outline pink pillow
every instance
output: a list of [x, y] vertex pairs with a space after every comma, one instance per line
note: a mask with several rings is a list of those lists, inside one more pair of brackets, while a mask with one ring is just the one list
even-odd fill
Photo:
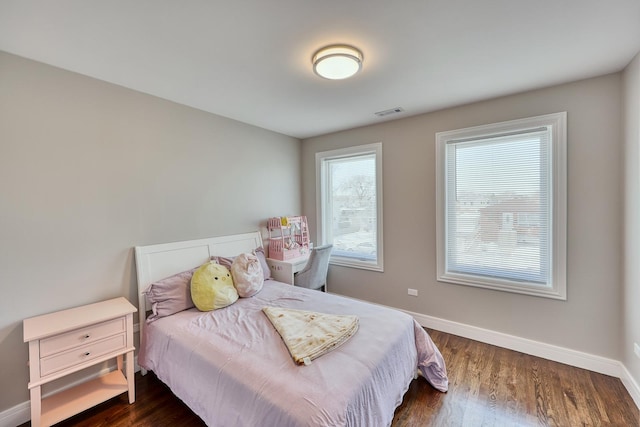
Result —
[[230, 271], [231, 271], [231, 267], [235, 257], [234, 257], [233, 257], [212, 256], [209, 260], [216, 262], [216, 263], [225, 267]]
[[237, 256], [232, 263], [231, 272], [233, 279], [233, 283], [240, 297], [250, 297], [261, 291], [264, 281], [264, 276], [260, 264], [256, 255], [249, 253], [244, 253]]
[[[269, 280], [272, 278], [270, 273], [270, 269], [266, 261], [266, 257], [264, 249], [261, 245], [252, 252], [258, 259], [262, 268], [264, 280]], [[235, 257], [212, 256], [211, 259], [221, 265], [226, 266], [231, 272], [231, 266]]]
[[155, 282], [148, 286], [144, 292], [147, 296], [147, 298], [151, 304], [152, 311], [152, 315], [147, 318], [147, 321], [152, 321], [191, 308], [195, 306], [191, 298], [190, 285], [191, 279], [196, 268], [182, 272]]
[[270, 280], [271, 278], [270, 269], [266, 261], [266, 256], [263, 247], [258, 247], [252, 252], [255, 254], [259, 261], [263, 271], [263, 274], [264, 280]]

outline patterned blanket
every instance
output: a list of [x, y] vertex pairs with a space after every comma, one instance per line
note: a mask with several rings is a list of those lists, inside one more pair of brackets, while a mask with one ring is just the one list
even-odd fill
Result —
[[315, 359], [335, 349], [348, 340], [358, 329], [359, 321], [356, 315], [334, 315], [294, 309], [274, 307], [264, 307], [263, 311], [282, 338], [290, 353], [296, 363], [308, 365]]

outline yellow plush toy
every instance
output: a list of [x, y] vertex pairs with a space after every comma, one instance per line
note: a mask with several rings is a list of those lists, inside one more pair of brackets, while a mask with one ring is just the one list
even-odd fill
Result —
[[236, 302], [239, 296], [234, 286], [231, 274], [227, 268], [212, 261], [210, 261], [200, 267], [195, 271], [191, 280], [191, 297], [196, 307], [201, 311], [210, 311], [225, 307]]

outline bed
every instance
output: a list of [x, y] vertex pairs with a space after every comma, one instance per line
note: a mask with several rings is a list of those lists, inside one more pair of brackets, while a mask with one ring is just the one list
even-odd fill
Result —
[[[410, 383], [419, 372], [435, 388], [444, 392], [448, 387], [445, 364], [440, 353], [425, 331], [408, 315], [396, 310], [339, 296], [293, 286], [272, 280], [266, 280], [261, 291], [250, 298], [241, 298], [231, 306], [205, 313], [191, 308], [148, 321], [150, 309], [147, 291], [150, 285], [171, 276], [197, 267], [215, 256], [230, 257], [262, 246], [260, 232], [181, 242], [135, 247], [138, 282], [141, 341], [138, 361], [143, 371], [150, 370], [210, 426], [388, 426]], [[359, 330], [341, 346], [306, 365], [296, 365], [281, 337], [262, 311], [263, 307], [281, 307], [330, 314], [359, 316]]]

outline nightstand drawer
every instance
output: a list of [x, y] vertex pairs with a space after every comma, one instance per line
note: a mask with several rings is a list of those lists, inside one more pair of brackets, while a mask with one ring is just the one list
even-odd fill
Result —
[[41, 359], [40, 362], [41, 376], [45, 376], [76, 365], [90, 361], [99, 357], [125, 349], [126, 345], [126, 337], [124, 333], [100, 341], [74, 348], [71, 350]]
[[80, 345], [86, 345], [98, 341], [102, 339], [125, 331], [125, 318], [116, 319], [100, 323], [45, 339], [40, 341], [40, 357], [42, 358], [71, 349]]

